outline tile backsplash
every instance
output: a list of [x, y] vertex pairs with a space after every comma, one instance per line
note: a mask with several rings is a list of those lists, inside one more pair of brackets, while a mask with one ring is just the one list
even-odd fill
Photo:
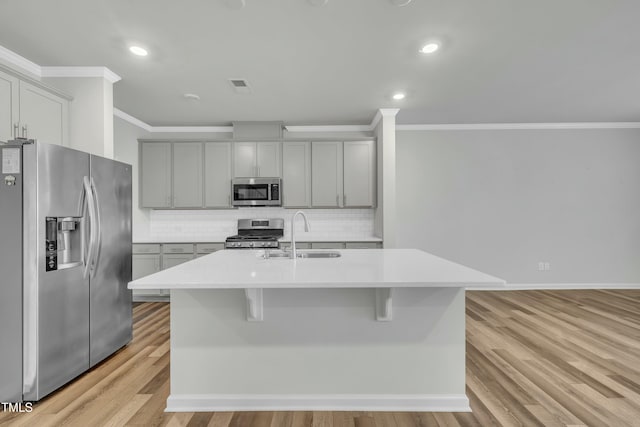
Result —
[[[226, 237], [237, 233], [237, 220], [243, 218], [283, 218], [285, 222], [285, 240], [290, 234], [290, 220], [297, 210], [293, 209], [273, 208], [240, 208], [232, 210], [151, 210], [149, 218], [149, 237], [157, 239], [178, 240], [201, 240], [222, 241]], [[374, 234], [374, 209], [302, 209], [309, 221], [311, 229], [309, 233], [301, 233], [304, 229], [301, 218], [296, 223], [297, 236], [304, 237], [306, 241], [315, 238], [327, 239], [334, 238], [338, 240], [344, 239], [355, 240], [359, 238], [371, 238]]]

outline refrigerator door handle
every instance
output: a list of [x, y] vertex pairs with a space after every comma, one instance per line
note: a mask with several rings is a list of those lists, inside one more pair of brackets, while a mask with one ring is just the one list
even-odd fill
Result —
[[90, 230], [89, 244], [83, 276], [86, 279], [89, 275], [95, 254], [96, 238], [96, 222], [95, 201], [89, 177], [83, 177], [83, 182], [87, 203], [89, 215], [89, 219], [88, 223]]
[[91, 177], [90, 182], [95, 208], [94, 222], [92, 222], [92, 228], [96, 228], [96, 235], [94, 252], [94, 256], [92, 261], [91, 270], [91, 277], [94, 277], [100, 258], [100, 253], [102, 241], [101, 224], [100, 212], [101, 212], [99, 199], [95, 184], [93, 177]]

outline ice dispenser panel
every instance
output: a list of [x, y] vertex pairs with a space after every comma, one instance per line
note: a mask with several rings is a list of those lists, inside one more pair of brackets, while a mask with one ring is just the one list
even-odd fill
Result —
[[64, 269], [82, 265], [82, 240], [80, 222], [81, 218], [77, 217], [46, 217], [46, 233], [45, 231], [46, 246], [45, 267], [46, 271], [51, 271]]

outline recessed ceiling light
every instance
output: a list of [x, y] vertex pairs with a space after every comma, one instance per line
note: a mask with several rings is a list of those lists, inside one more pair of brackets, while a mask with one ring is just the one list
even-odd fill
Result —
[[200, 100], [200, 96], [196, 94], [190, 93], [186, 93], [182, 96], [186, 99], [191, 100]]
[[245, 7], [245, 0], [225, 0], [225, 3], [229, 8], [239, 10], [237, 9], [241, 9]]
[[422, 47], [419, 52], [423, 53], [428, 54], [436, 52], [439, 48], [440, 46], [438, 43], [434, 42], [430, 42]]
[[396, 6], [404, 6], [411, 2], [411, 0], [390, 0], [390, 4], [391, 3]]
[[130, 52], [138, 56], [147, 56], [148, 54], [147, 50], [139, 46], [130, 46], [129, 48]]
[[400, 100], [404, 99], [406, 95], [404, 93], [398, 92], [394, 94], [393, 94], [392, 98], [395, 100]]

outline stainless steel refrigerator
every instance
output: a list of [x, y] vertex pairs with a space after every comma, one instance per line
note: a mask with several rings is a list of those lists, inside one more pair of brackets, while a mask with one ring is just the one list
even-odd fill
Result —
[[0, 402], [37, 401], [87, 370], [128, 343], [132, 337], [132, 312], [131, 291], [126, 288], [131, 276], [131, 166], [126, 164], [64, 147], [29, 141], [11, 141], [0, 145], [1, 172], [0, 177]]

